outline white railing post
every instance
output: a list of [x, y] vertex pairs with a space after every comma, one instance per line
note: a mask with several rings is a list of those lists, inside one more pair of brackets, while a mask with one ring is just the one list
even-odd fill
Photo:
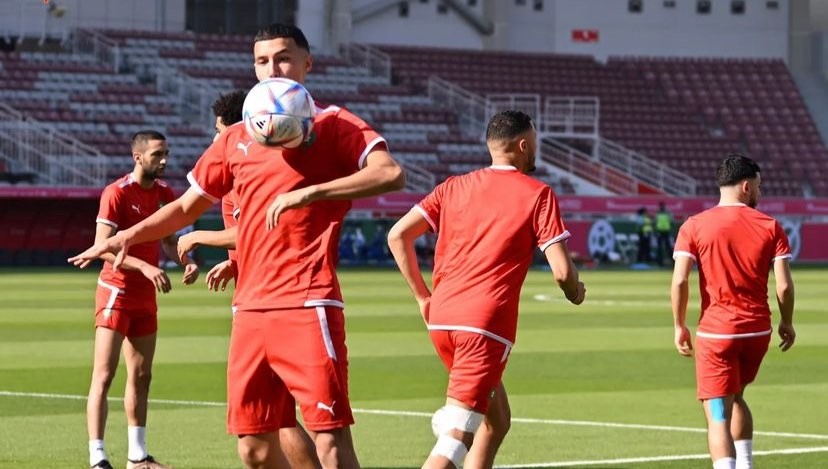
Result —
[[450, 109], [455, 112], [458, 117], [461, 130], [465, 135], [482, 139], [487, 122], [488, 116], [487, 104], [485, 99], [457, 85], [436, 76], [430, 76], [428, 82], [428, 95], [434, 104]]
[[391, 59], [389, 55], [376, 48], [367, 45], [351, 43], [345, 46], [343, 55], [347, 61], [354, 65], [368, 69], [372, 74], [383, 77], [388, 84], [391, 80]]
[[106, 166], [107, 158], [96, 149], [53, 127], [24, 116], [16, 110], [0, 102], [0, 145], [6, 158], [22, 169], [36, 173], [50, 185], [90, 187], [101, 187], [106, 184]]
[[541, 110], [541, 96], [538, 94], [525, 94], [519, 93], [517, 94], [491, 94], [486, 96], [487, 108], [487, 120], [493, 115], [499, 112], [507, 110], [515, 110], [523, 112], [530, 116], [535, 123], [536, 127], [540, 127], [543, 116]]
[[547, 97], [544, 102], [543, 117], [539, 121], [539, 131], [550, 134], [573, 137], [585, 137], [596, 138], [599, 131], [599, 120], [600, 116], [599, 101], [598, 97]]

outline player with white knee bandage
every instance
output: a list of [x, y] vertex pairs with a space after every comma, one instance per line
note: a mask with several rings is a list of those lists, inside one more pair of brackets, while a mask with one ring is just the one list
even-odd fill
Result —
[[[562, 223], [555, 194], [549, 186], [526, 175], [534, 169], [537, 136], [530, 117], [522, 112], [506, 111], [493, 116], [487, 128], [487, 144], [492, 157], [492, 166], [447, 180], [426, 197], [398, 222], [389, 232], [388, 243], [398, 265], [417, 301], [436, 350], [449, 372], [446, 405], [434, 414], [433, 427], [438, 440], [423, 467], [448, 469], [452, 467], [481, 468], [492, 467], [495, 455], [509, 427], [509, 406], [501, 378], [516, 335], [519, 295], [536, 247], [544, 252], [558, 284], [572, 303], [579, 304], [584, 300], [585, 290], [564, 243], [571, 236]], [[415, 240], [430, 229], [438, 236], [435, 251], [433, 295], [429, 290], [420, 272], [414, 247]]]

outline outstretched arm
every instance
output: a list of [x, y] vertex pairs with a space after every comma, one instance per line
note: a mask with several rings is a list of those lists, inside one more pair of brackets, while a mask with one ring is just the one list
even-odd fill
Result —
[[579, 274], [572, 260], [565, 242], [562, 241], [554, 243], [547, 247], [544, 252], [555, 279], [558, 285], [564, 293], [567, 299], [572, 303], [578, 305], [584, 301], [586, 289], [584, 283], [579, 281]]
[[422, 276], [417, 260], [414, 241], [429, 230], [429, 225], [425, 218], [417, 211], [412, 209], [391, 228], [388, 235], [388, 246], [405, 280], [412, 292], [419, 306], [422, 317], [427, 322], [431, 294]]
[[298, 189], [293, 191], [278, 195], [267, 211], [266, 221], [268, 229], [272, 229], [276, 224], [281, 213], [286, 210], [305, 206], [317, 200], [344, 199], [353, 199], [371, 196], [402, 189], [405, 185], [405, 177], [402, 169], [385, 149], [372, 151], [366, 158], [365, 166], [360, 170], [350, 175], [327, 182]]
[[789, 259], [785, 258], [775, 259], [773, 267], [776, 285], [776, 294], [781, 317], [778, 329], [778, 333], [782, 341], [779, 345], [782, 351], [786, 351], [792, 347], [794, 343], [796, 335], [793, 325], [794, 295], [794, 286], [790, 270]]
[[[171, 287], [171, 283], [165, 271], [142, 260], [131, 256], [125, 256], [122, 263], [123, 269], [138, 271], [153, 283], [158, 292], [166, 293], [170, 291]], [[114, 227], [103, 223], [98, 223], [96, 229], [95, 244], [104, 242], [115, 234], [116, 230]], [[115, 262], [116, 256], [110, 253], [106, 253], [99, 257], [101, 260], [111, 263]]]
[[105, 240], [97, 243], [79, 255], [69, 258], [69, 262], [84, 269], [93, 260], [98, 258], [107, 253], [117, 254], [112, 267], [118, 269], [124, 261], [128, 247], [133, 244], [159, 240], [192, 223], [213, 204], [193, 189], [188, 189], [186, 193], [171, 203], [166, 205], [140, 223], [128, 229], [124, 230]]
[[693, 346], [689, 330], [686, 325], [686, 314], [689, 296], [689, 277], [694, 261], [691, 257], [683, 256], [676, 256], [671, 287], [671, 299], [672, 311], [674, 322], [674, 344], [679, 354], [690, 357]]

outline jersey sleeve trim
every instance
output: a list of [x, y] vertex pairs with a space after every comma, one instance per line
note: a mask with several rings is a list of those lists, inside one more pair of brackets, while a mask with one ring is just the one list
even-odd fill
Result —
[[208, 193], [199, 185], [192, 172], [188, 172], [187, 179], [190, 183], [192, 188], [197, 192], [203, 197], [207, 199], [214, 204], [219, 202], [220, 198], [218, 198]]
[[232, 218], [238, 222], [240, 217], [240, 212], [241, 214], [240, 208], [237, 208], [233, 210], [232, 214]]
[[685, 251], [674, 251], [673, 255], [673, 259], [675, 259], [678, 257], [687, 257], [691, 258], [694, 262], [698, 262], [696, 256], [689, 252]]
[[425, 210], [419, 205], [416, 205], [412, 208], [422, 215], [429, 224], [431, 227], [432, 231], [436, 234], [438, 234], [438, 230], [436, 224]]
[[372, 151], [374, 147], [381, 143], [386, 143], [386, 140], [382, 137], [378, 137], [368, 143], [368, 144], [360, 156], [358, 162], [358, 166], [361, 170], [364, 167], [366, 158], [367, 158], [368, 154]]
[[100, 223], [108, 225], [116, 229], [118, 229], [118, 224], [110, 220], [101, 217], [97, 217], [99, 218], [96, 218], [96, 223]]
[[791, 253], [787, 253], [787, 254], [780, 255], [773, 258], [772, 261], [774, 262], [777, 260], [786, 259], [790, 259], [793, 257]]
[[571, 237], [571, 233], [566, 229], [564, 232], [557, 236], [547, 241], [540, 246], [540, 250], [543, 252], [550, 246], [557, 243], [567, 240]]

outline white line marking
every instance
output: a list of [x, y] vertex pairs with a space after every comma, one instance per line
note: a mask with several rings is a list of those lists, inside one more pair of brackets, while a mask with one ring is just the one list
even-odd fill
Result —
[[[707, 454], [691, 454], [689, 455], [659, 456], [611, 459], [599, 460], [585, 460], [567, 461], [543, 463], [510, 465], [499, 465], [494, 467], [500, 469], [544, 468], [580, 466], [607, 465], [635, 463], [660, 462], [667, 461], [698, 460], [705, 460], [711, 457]], [[823, 447], [797, 448], [759, 451], [754, 451], [752, 455], [757, 456], [787, 454], [799, 454], [823, 452], [828, 452], [828, 446]]]
[[[706, 433], [706, 429], [701, 428], [654, 425], [572, 420], [524, 418], [512, 417], [512, 423], [519, 423], [570, 426], [582, 426], [608, 428], [618, 428], [663, 431], [698, 433]], [[0, 396], [74, 400], [86, 400], [87, 396], [80, 395], [0, 391]], [[374, 409], [365, 409], [355, 408], [351, 411], [360, 414], [432, 418], [432, 413], [426, 412]], [[226, 403], [213, 401], [201, 401], [158, 399], [150, 399], [149, 403], [158, 404], [204, 407], [226, 407]], [[754, 435], [762, 436], [821, 440], [828, 440], [828, 435], [822, 434], [792, 433], [788, 432], [754, 431]], [[123, 398], [113, 397], [107, 399], [114, 402], [121, 402]]]

